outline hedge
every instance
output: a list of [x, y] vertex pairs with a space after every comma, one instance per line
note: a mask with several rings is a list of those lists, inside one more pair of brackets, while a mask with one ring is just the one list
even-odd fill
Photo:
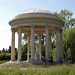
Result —
[[0, 56], [0, 60], [10, 60], [11, 58], [11, 54], [9, 53], [10, 54], [6, 53], [1, 53]]

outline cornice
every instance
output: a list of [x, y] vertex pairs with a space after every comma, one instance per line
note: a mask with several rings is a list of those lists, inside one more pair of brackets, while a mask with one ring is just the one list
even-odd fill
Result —
[[9, 22], [10, 26], [11, 25], [16, 22], [27, 21], [52, 21], [61, 23], [61, 25], [64, 25], [64, 21], [63, 21], [60, 19], [53, 18], [45, 17], [27, 17], [29, 18], [24, 18], [14, 19]]

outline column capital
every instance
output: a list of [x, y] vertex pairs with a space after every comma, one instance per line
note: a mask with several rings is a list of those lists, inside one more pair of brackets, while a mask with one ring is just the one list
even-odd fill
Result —
[[53, 33], [49, 33], [50, 37], [52, 34]]
[[31, 25], [31, 28], [35, 28], [34, 25]]
[[18, 26], [18, 29], [21, 30], [21, 26]]
[[47, 28], [49, 28], [49, 26], [44, 27]]
[[30, 34], [32, 33], [27, 33], [28, 36], [32, 35]]
[[11, 27], [11, 31], [15, 32], [16, 31], [12, 28]]
[[62, 33], [63, 29], [60, 29], [60, 33]]
[[58, 27], [55, 28], [56, 30], [61, 28]]
[[20, 31], [22, 34], [21, 30], [21, 26], [18, 26], [18, 33], [17, 31], [18, 35]]
[[42, 34], [38, 34], [38, 35], [40, 38]]

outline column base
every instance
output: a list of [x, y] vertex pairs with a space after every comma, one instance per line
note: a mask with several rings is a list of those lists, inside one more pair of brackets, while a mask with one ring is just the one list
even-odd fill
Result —
[[26, 60], [26, 62], [30, 62], [30, 60]]
[[64, 61], [64, 59], [60, 57], [57, 61], [56, 59], [56, 63], [63, 63]]
[[18, 58], [17, 61], [21, 62], [20, 58], [19, 60]]
[[39, 61], [32, 60], [28, 61], [33, 64], [38, 65], [42, 64], [43, 62], [39, 60]]
[[15, 59], [11, 59], [10, 61], [15, 61]]

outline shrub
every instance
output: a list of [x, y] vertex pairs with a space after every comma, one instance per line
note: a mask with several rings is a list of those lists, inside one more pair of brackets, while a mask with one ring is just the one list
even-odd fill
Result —
[[10, 60], [11, 59], [11, 55], [6, 55], [5, 58], [5, 60]]
[[1, 53], [0, 56], [0, 60], [10, 60], [11, 56], [11, 54], [9, 53]]
[[0, 60], [5, 60], [5, 57], [6, 53], [1, 53], [0, 56]]

